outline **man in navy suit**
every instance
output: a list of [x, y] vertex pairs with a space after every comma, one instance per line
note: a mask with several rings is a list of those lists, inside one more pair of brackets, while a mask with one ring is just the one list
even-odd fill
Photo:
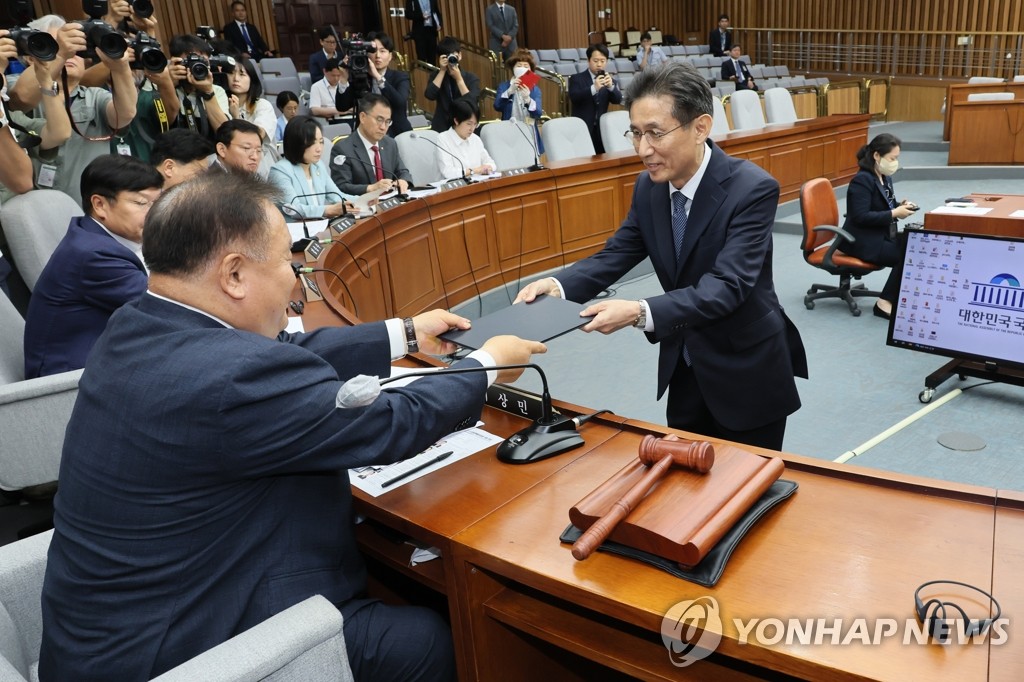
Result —
[[673, 428], [774, 449], [781, 449], [787, 416], [800, 407], [793, 375], [806, 377], [806, 360], [799, 334], [784, 313], [774, 292], [772, 276], [772, 229], [779, 196], [779, 183], [751, 162], [730, 158], [711, 142], [712, 98], [708, 84], [692, 66], [675, 63], [637, 74], [629, 87], [630, 134], [647, 172], [638, 176], [629, 214], [601, 251], [556, 275], [527, 285], [516, 300], [530, 302], [541, 292], [586, 302], [649, 256], [665, 294], [639, 301], [607, 300], [591, 305], [580, 314], [596, 316], [583, 329], [609, 333], [631, 325], [643, 330], [650, 341], [660, 343], [657, 396], [668, 390], [667, 424]]
[[335, 183], [344, 193], [357, 196], [376, 190], [389, 191], [396, 187], [400, 193], [405, 193], [412, 182], [412, 175], [405, 166], [400, 156], [397, 143], [385, 133], [392, 124], [390, 104], [383, 95], [370, 94], [359, 100], [358, 126], [354, 132], [333, 147], [330, 160], [331, 176]]
[[[292, 335], [282, 332], [294, 283], [289, 235], [272, 185], [242, 174], [205, 174], [172, 190], [158, 201], [146, 223], [144, 249], [151, 272], [148, 293], [115, 313], [87, 363], [67, 431], [41, 603], [43, 628], [39, 673], [41, 681], [148, 680], [317, 593], [325, 596], [342, 611], [349, 662], [357, 680], [454, 680], [451, 632], [434, 610], [391, 606], [365, 597], [366, 571], [355, 540], [348, 468], [393, 463], [415, 455], [451, 431], [479, 418], [489, 381], [515, 379], [519, 371], [436, 375], [381, 394], [349, 392], [355, 376], [387, 376], [392, 361], [416, 350], [440, 354], [455, 349], [435, 337], [451, 328], [469, 328], [470, 321], [439, 309], [418, 316]], [[544, 345], [506, 336], [492, 339], [456, 366], [481, 367], [525, 362]]]
[[333, 27], [327, 27], [319, 30], [318, 35], [320, 43], [322, 49], [312, 54], [309, 60], [309, 68], [311, 83], [315, 83], [324, 78], [324, 68], [328, 60], [341, 58], [338, 52], [338, 41], [334, 31]]
[[266, 44], [259, 31], [255, 26], [247, 22], [247, 11], [244, 3], [237, 1], [231, 4], [231, 10], [235, 20], [223, 26], [223, 37], [238, 49], [242, 54], [257, 62], [266, 57], [272, 57], [273, 53]]
[[86, 215], [72, 219], [67, 232], [44, 267], [30, 299], [24, 335], [26, 378], [49, 375], [81, 368], [112, 313], [126, 303], [136, 299], [147, 289], [147, 274], [141, 255], [142, 229], [149, 207], [159, 197], [164, 177], [151, 166], [135, 158], [117, 155], [103, 155], [91, 162], [83, 172], [80, 184]]
[[618, 104], [622, 103], [622, 94], [616, 81], [604, 71], [610, 52], [604, 44], [596, 44], [587, 48], [588, 70], [570, 76], [568, 84], [568, 93], [572, 106], [572, 115], [586, 122], [597, 154], [604, 152], [598, 121], [603, 114], [607, 112], [610, 103]]
[[735, 45], [722, 63], [722, 79], [734, 81], [736, 90], [759, 90], [747, 66], [740, 58], [742, 54], [742, 49], [740, 45]]

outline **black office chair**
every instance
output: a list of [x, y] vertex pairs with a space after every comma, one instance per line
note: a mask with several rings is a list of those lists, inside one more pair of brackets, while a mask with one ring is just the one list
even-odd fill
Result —
[[862, 282], [853, 286], [852, 280], [883, 268], [844, 253], [838, 249], [844, 241], [854, 242], [855, 238], [839, 227], [838, 204], [830, 181], [825, 178], [817, 178], [806, 182], [800, 189], [800, 204], [803, 227], [802, 249], [805, 260], [813, 266], [840, 277], [838, 285], [812, 284], [804, 299], [807, 310], [813, 310], [816, 300], [824, 298], [839, 298], [845, 301], [853, 316], [860, 316], [860, 311], [854, 297], [870, 296], [877, 297], [881, 293], [867, 290]]

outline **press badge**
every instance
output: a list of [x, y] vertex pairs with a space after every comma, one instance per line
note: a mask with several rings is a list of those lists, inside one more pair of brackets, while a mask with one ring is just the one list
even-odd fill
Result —
[[52, 188], [53, 186], [57, 169], [56, 167], [48, 164], [42, 164], [40, 168], [37, 181], [37, 186], [45, 188]]
[[116, 145], [117, 154], [123, 156], [132, 156], [132, 151], [130, 145], [126, 143], [122, 142]]

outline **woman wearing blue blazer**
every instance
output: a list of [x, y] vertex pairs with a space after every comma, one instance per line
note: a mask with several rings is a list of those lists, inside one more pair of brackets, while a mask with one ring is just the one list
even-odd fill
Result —
[[271, 167], [268, 179], [281, 189], [284, 203], [289, 204], [297, 209], [307, 218], [324, 217], [333, 219], [355, 209], [345, 201], [354, 198], [343, 194], [332, 179], [330, 173], [320, 162], [323, 155], [325, 141], [320, 124], [311, 116], [296, 116], [286, 125], [283, 137], [283, 157]]
[[527, 73], [534, 70], [535, 64], [531, 53], [525, 49], [517, 49], [506, 62], [506, 66], [512, 73], [512, 78], [498, 85], [494, 102], [494, 107], [501, 115], [502, 120], [516, 119], [525, 123], [533, 128], [533, 134], [539, 155], [544, 152], [539, 133], [539, 121], [542, 115], [542, 104], [540, 87], [536, 85], [529, 89], [520, 83], [520, 79]]

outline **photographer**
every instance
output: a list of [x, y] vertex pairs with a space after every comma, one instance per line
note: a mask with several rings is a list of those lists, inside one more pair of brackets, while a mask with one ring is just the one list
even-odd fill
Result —
[[217, 56], [215, 65], [211, 66], [211, 48], [207, 42], [195, 35], [186, 34], [175, 36], [170, 43], [170, 74], [177, 87], [176, 94], [180, 104], [180, 113], [173, 127], [186, 127], [214, 140], [217, 129], [228, 120], [229, 103], [225, 90], [213, 82], [213, 70], [221, 67], [229, 58]]
[[29, 152], [40, 164], [36, 184], [39, 188], [53, 188], [64, 192], [81, 204], [79, 180], [84, 169], [92, 160], [109, 152], [109, 139], [118, 131], [130, 125], [136, 114], [136, 90], [129, 64], [129, 55], [127, 51], [120, 57], [110, 57], [102, 49], [95, 50], [98, 59], [110, 72], [112, 91], [96, 87], [79, 86], [86, 69], [86, 61], [77, 53], [90, 47], [80, 24], [74, 21], [55, 28], [63, 19], [44, 18], [50, 25], [49, 31], [57, 40], [59, 48], [56, 60], [48, 64], [46, 70], [53, 80], [45, 83], [45, 70], [25, 72], [17, 84], [22, 105], [35, 100], [25, 128], [39, 134], [47, 125], [46, 112], [54, 106], [40, 101], [43, 97], [58, 99], [63, 105], [64, 97], [60, 66], [66, 73], [71, 120], [75, 133], [63, 144], [49, 150], [40, 145]]
[[474, 74], [461, 70], [461, 46], [457, 39], [447, 35], [438, 45], [439, 56], [439, 71], [426, 87], [424, 94], [427, 99], [436, 103], [431, 125], [431, 129], [437, 132], [443, 132], [451, 126], [451, 106], [454, 101], [462, 99], [476, 108], [481, 92], [479, 78]]
[[399, 70], [389, 70], [394, 50], [393, 40], [385, 33], [371, 33], [368, 37], [375, 49], [371, 54], [368, 65], [372, 92], [384, 96], [391, 105], [393, 122], [387, 133], [393, 138], [402, 133], [413, 129], [408, 118], [408, 101], [411, 90], [409, 73]]

